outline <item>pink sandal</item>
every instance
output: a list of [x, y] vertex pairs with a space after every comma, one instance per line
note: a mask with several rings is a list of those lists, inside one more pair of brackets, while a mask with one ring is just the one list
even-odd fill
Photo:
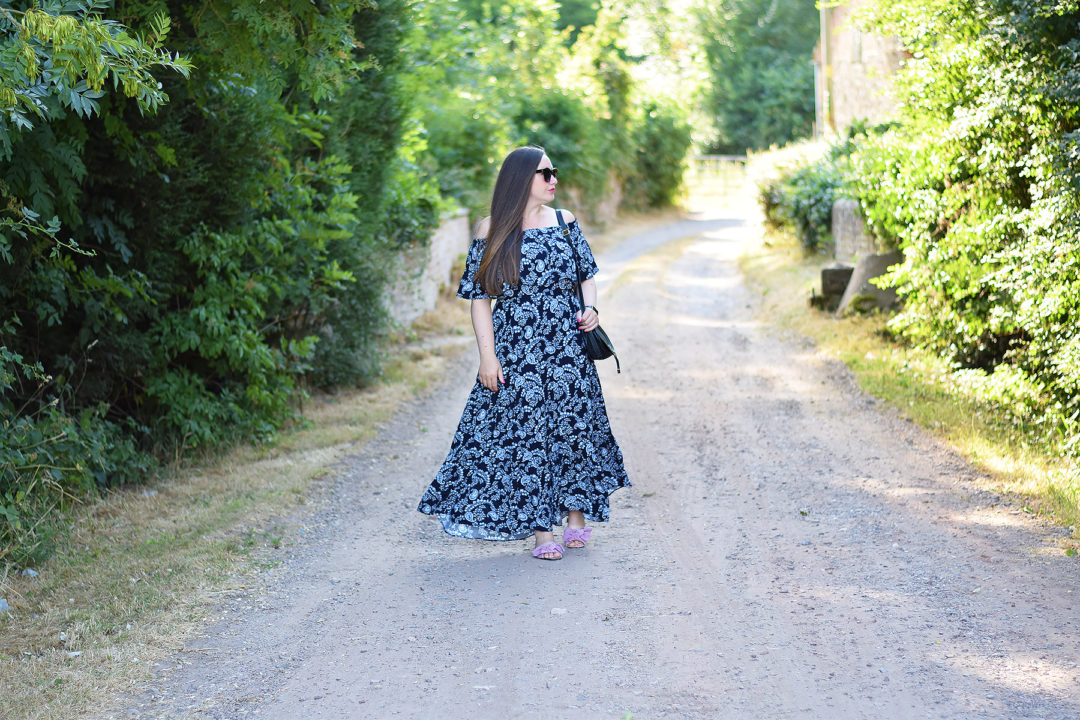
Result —
[[[539, 546], [533, 549], [533, 558], [548, 560], [560, 560], [565, 552], [564, 548], [556, 542], [551, 542]], [[559, 557], [553, 558], [544, 558], [541, 556], [548, 553], [558, 553]]]
[[[591, 537], [592, 527], [576, 528], [566, 527], [563, 533], [563, 543], [565, 543], [567, 548], [577, 549], [584, 548]], [[576, 541], [583, 543], [580, 547], [569, 544]]]

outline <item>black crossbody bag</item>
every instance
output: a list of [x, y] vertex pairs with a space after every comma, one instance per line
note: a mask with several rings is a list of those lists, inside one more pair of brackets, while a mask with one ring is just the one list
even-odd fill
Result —
[[[593, 360], [601, 360], [610, 357], [615, 357], [618, 373], [621, 373], [621, 366], [612, 342], [606, 332], [599, 325], [592, 331], [581, 333], [586, 355]], [[575, 273], [577, 282], [575, 286], [582, 313], [586, 309], [581, 288], [580, 263], [576, 248], [570, 237], [570, 231], [563, 218], [561, 210], [556, 210], [556, 215], [563, 235], [571, 247], [575, 260]]]

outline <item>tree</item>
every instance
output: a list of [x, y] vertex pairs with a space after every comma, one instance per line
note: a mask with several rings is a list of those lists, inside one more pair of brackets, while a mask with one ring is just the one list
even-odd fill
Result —
[[699, 25], [711, 79], [707, 102], [714, 118], [716, 135], [710, 149], [715, 152], [737, 153], [779, 145], [810, 134], [814, 117], [814, 91], [811, 53], [818, 36], [819, 19], [815, 4], [801, 0], [724, 0], [705, 4], [699, 9]]
[[[13, 7], [0, 7], [0, 35], [3, 48], [0, 52], [0, 161], [11, 159], [14, 145], [36, 126], [61, 119], [69, 112], [86, 119], [100, 110], [99, 102], [109, 85], [136, 101], [140, 112], [153, 112], [169, 99], [152, 72], [164, 69], [175, 70], [187, 78], [192, 64], [186, 59], [172, 54], [163, 47], [171, 25], [168, 16], [158, 11], [152, 18], [146, 35], [135, 34], [119, 22], [101, 17], [99, 13], [112, 3], [100, 0], [77, 4], [53, 0], [21, 10]], [[0, 257], [8, 259], [11, 237], [25, 238], [28, 233], [43, 233], [53, 238], [59, 230], [59, 220], [55, 218], [43, 226], [38, 220], [49, 208], [27, 206], [26, 198], [12, 194], [11, 184], [0, 182], [0, 199], [4, 204], [0, 216]], [[68, 161], [78, 170], [78, 162]]]
[[60, 240], [62, 213], [70, 212], [79, 181], [88, 171], [81, 154], [87, 137], [77, 129], [115, 95], [130, 98], [140, 113], [154, 112], [169, 99], [153, 72], [167, 69], [188, 77], [191, 62], [163, 48], [170, 25], [167, 15], [155, 12], [144, 36], [100, 14], [109, 4], [92, 0], [86, 3], [47, 2], [22, 8], [0, 6], [0, 195], [0, 540], [0, 560], [25, 562], [47, 553], [40, 518], [122, 467], [126, 476], [146, 470], [145, 457], [93, 408], [70, 412], [50, 390], [69, 387], [66, 365], [47, 367], [28, 331], [58, 327], [67, 305], [82, 302], [108, 308], [110, 297], [138, 293], [140, 289], [115, 276], [78, 268], [81, 261], [93, 261], [95, 253], [71, 239]]

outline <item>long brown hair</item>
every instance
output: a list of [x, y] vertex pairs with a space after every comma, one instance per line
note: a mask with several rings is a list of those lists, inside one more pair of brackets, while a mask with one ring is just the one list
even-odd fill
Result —
[[519, 147], [507, 155], [502, 164], [496, 181], [490, 208], [490, 220], [485, 251], [477, 273], [477, 278], [485, 293], [492, 295], [501, 295], [503, 284], [518, 285], [521, 250], [522, 225], [537, 167], [545, 154], [544, 148], [536, 146]]

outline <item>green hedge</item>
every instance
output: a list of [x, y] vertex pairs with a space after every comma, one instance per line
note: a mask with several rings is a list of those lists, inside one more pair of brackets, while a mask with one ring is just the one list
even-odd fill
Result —
[[811, 251], [823, 250], [832, 243], [831, 226], [832, 206], [843, 190], [844, 178], [835, 158], [827, 157], [818, 161], [788, 169], [778, 177], [768, 181], [759, 188], [759, 199], [767, 226], [792, 232], [797, 237], [804, 248]]
[[1005, 414], [1038, 427], [1065, 451], [1080, 455], [1080, 56], [1077, 51], [1080, 3], [1007, 0], [982, 0], [958, 4], [905, 2], [881, 5], [873, 19], [884, 30], [900, 35], [914, 55], [899, 82], [907, 113], [903, 125], [857, 152], [855, 183], [873, 231], [904, 250], [906, 261], [890, 278], [906, 305], [890, 326], [905, 339], [932, 348], [983, 377], [987, 393], [1000, 395], [1003, 383], [1024, 400], [999, 404]]
[[[239, 1], [188, 17], [189, 6], [178, 2], [167, 8], [180, 21], [171, 39], [198, 68], [189, 79], [164, 73], [152, 86], [168, 103], [158, 114], [142, 112], [153, 104], [98, 93], [90, 110], [53, 104], [45, 122], [15, 129], [0, 160], [7, 211], [0, 249], [0, 382], [0, 559], [22, 563], [41, 556], [56, 509], [96, 489], [145, 480], [157, 457], [271, 436], [295, 415], [296, 397], [309, 382], [356, 383], [378, 371], [371, 362], [342, 366], [333, 353], [371, 359], [381, 318], [381, 262], [395, 251], [387, 237], [424, 235], [437, 220], [429, 189], [388, 180], [403, 159], [400, 140], [409, 100], [384, 75], [394, 62], [408, 14], [405, 3], [275, 6]], [[163, 6], [129, 2], [115, 11], [138, 26]], [[360, 104], [383, 123], [349, 124], [340, 118]], [[333, 321], [331, 350], [315, 354]], [[56, 217], [48, 228], [25, 219]], [[10, 24], [2, 27], [10, 41], [21, 31]]]
[[626, 197], [629, 202], [640, 207], [661, 207], [672, 204], [681, 188], [686, 168], [686, 158], [692, 143], [691, 127], [681, 108], [653, 100], [643, 107], [632, 133], [635, 149], [632, 174], [625, 181]]

